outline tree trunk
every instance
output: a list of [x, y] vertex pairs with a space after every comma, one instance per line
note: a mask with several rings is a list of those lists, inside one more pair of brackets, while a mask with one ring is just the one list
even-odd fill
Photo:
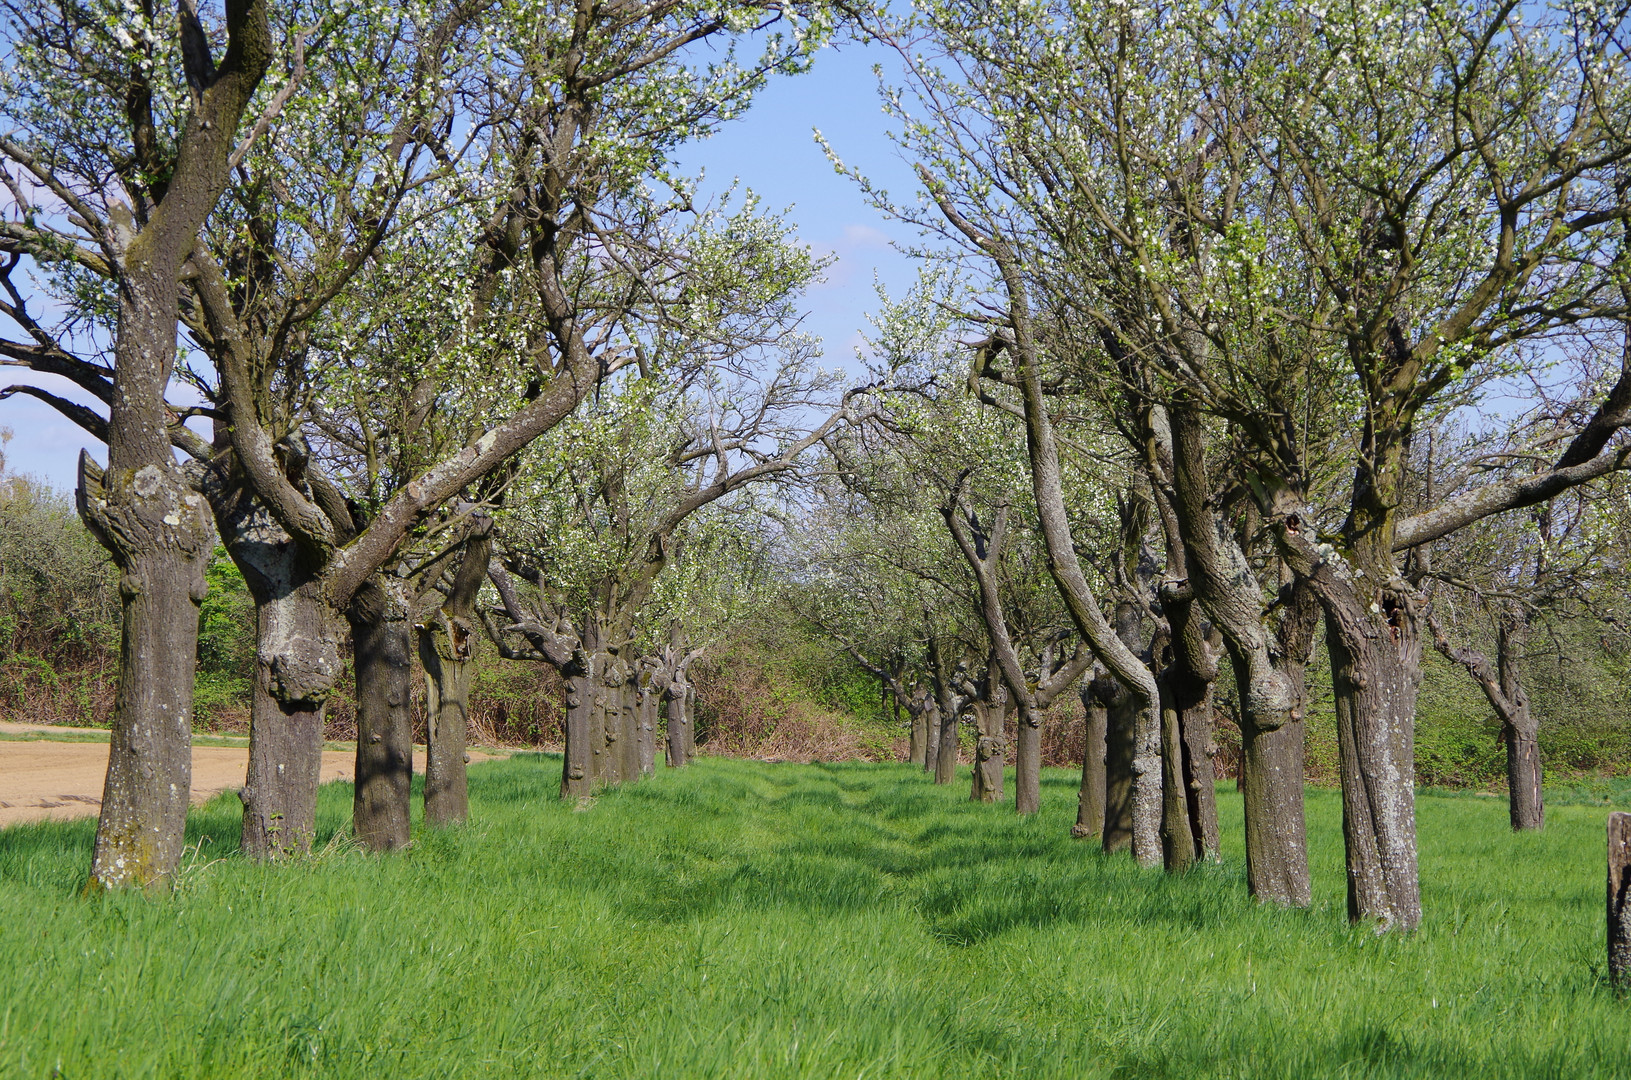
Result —
[[618, 657], [609, 651], [600, 651], [593, 657], [597, 674], [595, 700], [591, 723], [591, 744], [593, 749], [592, 774], [596, 789], [621, 783], [622, 749], [620, 743], [623, 706], [622, 695], [626, 677]]
[[107, 432], [108, 466], [105, 473], [81, 452], [76, 500], [81, 519], [109, 552], [118, 571], [122, 608], [120, 657], [106, 780], [87, 888], [169, 888], [179, 865], [190, 793], [194, 678], [200, 602], [204, 596], [213, 532], [204, 499], [191, 489], [173, 455], [165, 395], [175, 364], [180, 272], [229, 178], [228, 162], [243, 112], [270, 61], [273, 49], [264, 0], [250, 0], [228, 13], [228, 47], [210, 81], [194, 99], [175, 147], [174, 165], [157, 204], [134, 237], [128, 209], [105, 229], [118, 254], [110, 260], [117, 275], [118, 312]]
[[567, 704], [565, 746], [560, 794], [562, 799], [581, 800], [593, 795], [595, 787], [595, 765], [597, 750], [594, 740], [598, 733], [594, 718], [598, 709], [598, 693], [599, 673], [594, 665], [598, 655], [581, 646], [573, 652], [572, 660], [563, 672], [567, 685]]
[[663, 695], [664, 708], [667, 727], [667, 764], [672, 768], [680, 768], [689, 765], [692, 754], [690, 739], [690, 724], [686, 708], [686, 685], [682, 682], [671, 686]]
[[[987, 700], [976, 704], [974, 714], [978, 730], [975, 763], [973, 770], [970, 800], [988, 803], [1000, 802], [1003, 798], [1003, 785], [1007, 743], [1005, 729], [1006, 695], [988, 694]], [[1000, 678], [994, 685], [1001, 687]]]
[[254, 859], [308, 852], [314, 835], [317, 794], [321, 779], [321, 761], [326, 700], [339, 669], [339, 628], [331, 608], [319, 597], [314, 581], [308, 579], [296, 588], [257, 601], [257, 652], [251, 711], [249, 757], [246, 783], [240, 794], [244, 809], [241, 849]]
[[427, 751], [424, 796], [426, 825], [434, 826], [463, 822], [468, 818], [467, 755], [470, 667], [475, 639], [475, 604], [491, 558], [491, 520], [480, 516], [472, 521], [449, 591], [440, 612], [419, 631], [419, 650], [427, 681]]
[[910, 764], [922, 767], [928, 760], [927, 750], [928, 744], [928, 710], [914, 702], [910, 707], [910, 739], [908, 760]]
[[639, 678], [637, 718], [638, 774], [642, 779], [654, 775], [655, 770], [657, 717], [659, 693], [654, 683], [653, 673], [649, 666], [641, 665]]
[[641, 778], [641, 751], [640, 738], [641, 698], [638, 682], [639, 672], [637, 664], [628, 654], [626, 645], [622, 660], [626, 673], [620, 692], [619, 736], [620, 740], [619, 783], [635, 782]]
[[1506, 708], [1500, 711], [1507, 750], [1510, 826], [1517, 831], [1542, 829], [1544, 824], [1543, 772], [1537, 737], [1537, 726], [1521, 676], [1521, 661], [1527, 645], [1528, 621], [1525, 613], [1509, 606], [1501, 614], [1497, 636], [1499, 681]]
[[445, 825], [465, 821], [469, 815], [465, 762], [467, 746], [470, 638], [468, 626], [463, 627], [443, 614], [444, 627], [432, 625], [418, 629], [419, 656], [426, 676], [427, 750], [424, 796], [426, 825]]
[[932, 698], [926, 703], [923, 715], [923, 722], [925, 733], [925, 756], [922, 764], [925, 772], [933, 774], [938, 766], [941, 727], [939, 704]]
[[1264, 621], [1264, 590], [1232, 526], [1217, 515], [1205, 463], [1205, 431], [1198, 413], [1177, 407], [1170, 414], [1173, 454], [1174, 513], [1185, 551], [1185, 566], [1195, 597], [1225, 641], [1239, 693], [1242, 742], [1241, 783], [1249, 893], [1260, 901], [1301, 907], [1311, 903], [1304, 814], [1304, 670], [1319, 617], [1319, 605], [1308, 582], [1288, 576], [1282, 584], [1282, 612], [1275, 642], [1271, 642]]
[[954, 781], [959, 748], [958, 725], [962, 704], [953, 685], [956, 673], [947, 662], [938, 643], [931, 637], [929, 652], [939, 716], [939, 726], [934, 764], [935, 784], [949, 784]]
[[1348, 877], [1348, 909], [1350, 920], [1376, 919], [1383, 929], [1414, 929], [1421, 917], [1414, 816], [1414, 715], [1420, 672], [1420, 647], [1415, 616], [1404, 603], [1368, 614], [1355, 599], [1326, 593], [1327, 644], [1331, 657], [1344, 809], [1344, 831]]
[[1631, 813], [1611, 812], [1607, 819], [1607, 958], [1610, 983], [1618, 990], [1623, 991], [1631, 985]]
[[1184, 748], [1184, 770], [1191, 822], [1194, 826], [1201, 856], [1216, 861], [1221, 858], [1221, 842], [1216, 803], [1216, 775], [1214, 761], [1217, 750], [1214, 738], [1213, 686], [1208, 682], [1202, 701], [1180, 715]]
[[1030, 708], [1019, 712], [1016, 731], [1016, 814], [1036, 814], [1040, 809], [1041, 732], [1044, 716], [1040, 709]]
[[263, 859], [308, 852], [313, 838], [318, 787], [320, 783], [323, 724], [326, 700], [341, 670], [342, 621], [321, 594], [310, 561], [245, 486], [208, 490], [219, 531], [256, 604], [256, 651], [246, 783], [239, 793], [244, 809], [240, 848], [250, 858]]
[[1161, 693], [1163, 792], [1162, 815], [1162, 846], [1164, 867], [1169, 873], [1185, 870], [1203, 856], [1196, 842], [1196, 828], [1191, 819], [1184, 756], [1184, 748], [1178, 694], [1170, 674], [1164, 673], [1158, 683]]
[[959, 735], [958, 731], [959, 709], [941, 709], [939, 739], [935, 764], [935, 784], [950, 784], [954, 782], [959, 751]]
[[410, 839], [410, 806], [412, 767], [412, 724], [409, 706], [413, 648], [407, 599], [397, 581], [378, 575], [359, 589], [348, 610], [355, 655], [358, 733], [355, 770], [354, 833], [360, 844], [373, 851], [390, 851], [406, 846]]
[[1135, 735], [1142, 704], [1139, 698], [1117, 683], [1113, 699], [1107, 710], [1105, 765], [1105, 808], [1102, 838], [1103, 850], [1115, 853], [1132, 845], [1134, 825], [1134, 783]]
[[1431, 609], [1425, 615], [1436, 649], [1449, 660], [1465, 668], [1484, 693], [1502, 725], [1502, 741], [1506, 744], [1510, 823], [1514, 831], [1543, 828], [1542, 766], [1537, 741], [1537, 727], [1521, 677], [1520, 662], [1527, 643], [1527, 615], [1510, 605], [1500, 612], [1497, 619], [1497, 664], [1492, 667], [1484, 655], [1469, 647], [1453, 647]]
[[91, 867], [90, 888], [169, 888], [179, 864], [190, 794], [192, 703], [200, 602], [205, 594], [205, 573], [213, 534], [200, 497], [187, 488], [164, 442], [164, 462], [122, 468], [111, 435], [109, 481], [81, 454], [78, 498], [82, 517], [113, 555], [119, 578], [122, 609], [120, 658], [107, 772]]
[[1106, 745], [1107, 711], [1094, 689], [1098, 681], [1083, 687], [1080, 693], [1085, 712], [1083, 766], [1077, 820], [1072, 832], [1073, 837], [1084, 838], [1099, 836], [1103, 833], [1106, 816]]

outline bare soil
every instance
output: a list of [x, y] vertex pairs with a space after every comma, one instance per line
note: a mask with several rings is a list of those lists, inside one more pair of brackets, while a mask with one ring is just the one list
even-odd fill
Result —
[[[52, 736], [83, 739], [96, 729], [54, 727], [0, 720], [0, 734], [37, 736], [27, 741], [0, 740], [0, 827], [22, 822], [96, 815], [100, 808], [109, 752], [107, 742], [53, 741]], [[242, 787], [247, 769], [247, 746], [197, 746], [193, 747], [191, 801], [198, 805], [222, 792]], [[354, 774], [354, 752], [350, 750], [324, 750], [321, 775], [323, 782], [351, 779]], [[424, 746], [414, 746], [414, 771], [423, 772]], [[471, 750], [470, 761], [489, 760], [493, 755]]]

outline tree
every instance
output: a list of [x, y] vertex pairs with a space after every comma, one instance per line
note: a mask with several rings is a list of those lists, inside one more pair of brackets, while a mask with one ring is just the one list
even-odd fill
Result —
[[[98, 10], [74, 3], [6, 7], [11, 56], [4, 78], [4, 113], [13, 130], [0, 139], [12, 214], [3, 231], [8, 256], [4, 313], [27, 338], [0, 345], [10, 359], [65, 376], [106, 404], [107, 468], [81, 455], [78, 492], [80, 514], [119, 566], [123, 605], [121, 661], [108, 773], [90, 874], [91, 888], [168, 888], [179, 862], [190, 787], [192, 676], [205, 568], [213, 547], [208, 509], [173, 458], [171, 428], [180, 422], [164, 400], [175, 364], [179, 281], [197, 235], [221, 194], [239, 144], [239, 127], [276, 50], [264, 0], [227, 0], [220, 25], [207, 28], [193, 3], [183, 0], [174, 23], [146, 6]], [[67, 264], [84, 267], [114, 283], [111, 364], [85, 358], [96, 342], [39, 322], [10, 276], [25, 256], [51, 277]]]

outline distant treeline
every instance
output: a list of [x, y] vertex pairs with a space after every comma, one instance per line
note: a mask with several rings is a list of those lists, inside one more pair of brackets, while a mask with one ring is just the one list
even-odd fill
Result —
[[[77, 726], [107, 725], [114, 697], [119, 613], [118, 578], [104, 550], [84, 529], [70, 499], [28, 479], [11, 477], [0, 484], [0, 715], [9, 720]], [[900, 757], [906, 732], [874, 680], [838, 648], [790, 615], [761, 614], [703, 657], [696, 669], [698, 739], [709, 752], [806, 760]], [[1549, 775], [1631, 773], [1631, 657], [1608, 628], [1577, 619], [1533, 639], [1525, 668]], [[1505, 782], [1501, 725], [1466, 674], [1429, 650], [1425, 658], [1416, 743], [1417, 781], [1434, 786], [1490, 788]], [[220, 550], [209, 569], [209, 593], [201, 606], [196, 701], [199, 731], [247, 732], [254, 659], [254, 610], [242, 577]], [[560, 747], [565, 689], [549, 665], [504, 660], [481, 648], [471, 696], [472, 737], [479, 743]], [[1336, 782], [1337, 747], [1325, 653], [1316, 650], [1306, 772], [1312, 782]], [[1045, 764], [1075, 768], [1080, 764], [1083, 713], [1079, 700], [1068, 695], [1050, 712], [1043, 741]], [[1217, 694], [1216, 765], [1219, 778], [1235, 777], [1240, 759], [1234, 689], [1226, 667]], [[331, 699], [326, 728], [330, 740], [355, 737], [355, 705], [348, 671]], [[414, 714], [422, 735], [423, 691], [417, 689]], [[1462, 632], [1487, 649], [1476, 622]]]

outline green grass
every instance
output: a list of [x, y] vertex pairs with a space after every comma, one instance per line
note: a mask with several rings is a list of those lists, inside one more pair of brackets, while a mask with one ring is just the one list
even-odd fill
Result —
[[472, 826], [424, 837], [398, 857], [367, 857], [336, 839], [349, 810], [349, 785], [323, 789], [319, 857], [278, 869], [236, 859], [235, 802], [223, 796], [192, 815], [188, 835], [197, 846], [173, 898], [79, 897], [95, 822], [49, 823], [0, 830], [0, 1076], [135, 1077], [395, 1076], [774, 1077], [1607, 1077], [1631, 1073], [1631, 1002], [1617, 1001], [1602, 982], [1603, 809], [1555, 803], [1544, 835], [1512, 836], [1501, 799], [1424, 796], [1419, 805], [1426, 924], [1416, 935], [1380, 937], [1344, 922], [1338, 797], [1326, 789], [1308, 793], [1316, 905], [1305, 913], [1258, 908], [1244, 896], [1238, 796], [1221, 789], [1226, 861], [1174, 880], [1067, 838], [1075, 797], [1073, 776], [1050, 772], [1038, 818], [966, 802], [966, 771], [955, 788], [935, 788], [917, 771], [901, 765], [775, 766], [715, 759], [604, 796], [581, 812], [557, 802], [558, 757], [524, 755], [471, 768]]

